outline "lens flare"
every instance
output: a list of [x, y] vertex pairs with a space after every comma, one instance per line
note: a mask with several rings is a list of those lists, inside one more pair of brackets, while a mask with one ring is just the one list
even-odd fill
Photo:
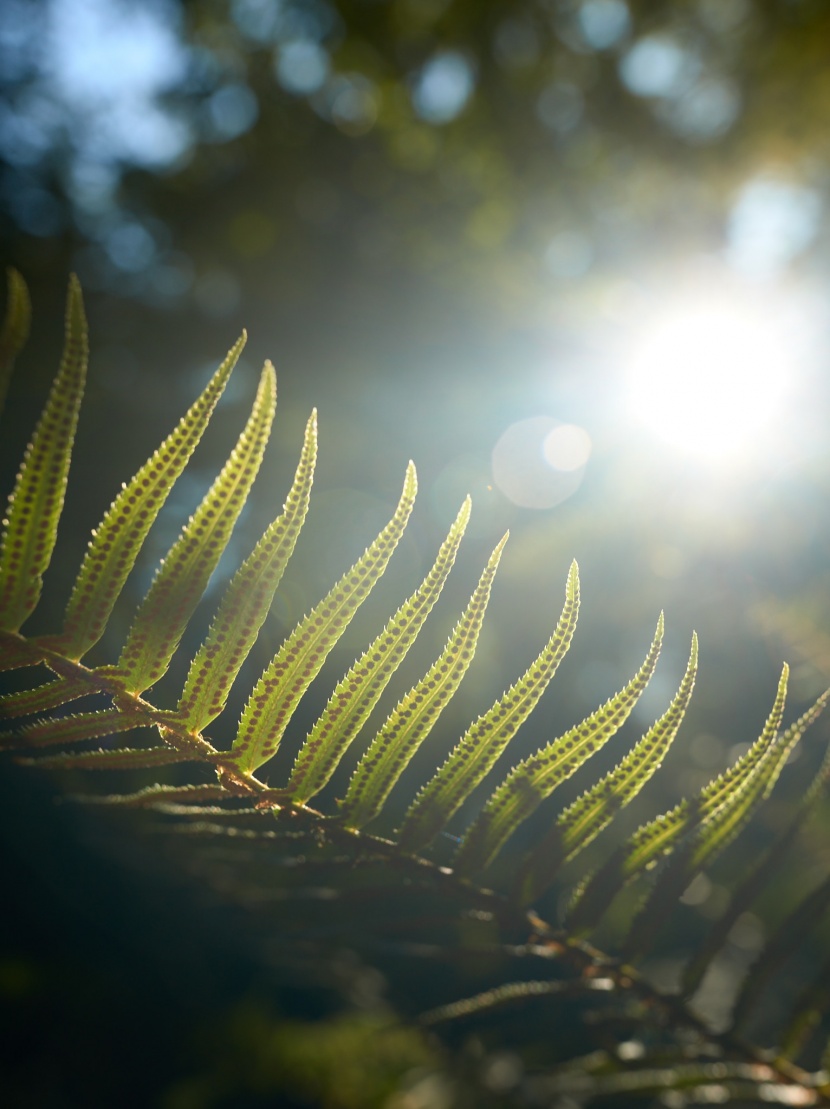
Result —
[[575, 425], [562, 423], [548, 416], [540, 416], [518, 421], [510, 425], [500, 437], [492, 451], [492, 469], [494, 484], [513, 503], [525, 508], [546, 509], [560, 504], [573, 494], [580, 485], [591, 451], [591, 441], [587, 431]]

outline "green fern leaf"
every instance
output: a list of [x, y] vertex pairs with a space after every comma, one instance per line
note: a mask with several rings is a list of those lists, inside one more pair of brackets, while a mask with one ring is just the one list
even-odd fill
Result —
[[47, 770], [70, 770], [74, 769], [95, 770], [128, 770], [150, 768], [184, 762], [192, 760], [193, 756], [182, 753], [168, 746], [134, 749], [98, 750], [19, 759], [19, 764]]
[[472, 660], [489, 599], [492, 583], [509, 534], [505, 534], [491, 555], [467, 607], [452, 632], [445, 649], [424, 677], [403, 697], [382, 726], [358, 764], [341, 807], [341, 820], [350, 829], [361, 829], [379, 814], [388, 796], [417, 749], [429, 733], [458, 687]]
[[53, 719], [39, 720], [23, 727], [19, 732], [19, 738], [27, 747], [36, 746], [52, 746], [62, 744], [71, 744], [91, 739], [124, 732], [147, 726], [147, 721], [117, 708], [110, 708], [103, 710], [69, 715]]
[[296, 803], [305, 803], [325, 786], [351, 743], [365, 722], [392, 676], [406, 656], [438, 598], [452, 567], [470, 515], [471, 502], [469, 496], [462, 506], [428, 574], [417, 590], [405, 601], [359, 660], [339, 683], [299, 752], [285, 792]]
[[0, 718], [4, 717], [8, 719], [45, 712], [74, 700], [90, 692], [87, 682], [65, 678], [58, 679], [28, 690], [24, 690], [0, 696]]
[[73, 798], [74, 800], [92, 804], [139, 808], [169, 801], [198, 803], [209, 801], [226, 799], [230, 796], [227, 789], [220, 785], [192, 785], [176, 786], [156, 784], [129, 794], [96, 794]]
[[249, 774], [270, 759], [275, 753], [294, 710], [357, 611], [383, 573], [409, 519], [417, 489], [415, 465], [409, 462], [402, 494], [392, 519], [362, 556], [286, 639], [276, 656], [259, 680], [244, 709], [230, 758], [244, 774]]
[[414, 852], [432, 840], [445, 826], [471, 792], [491, 769], [513, 736], [535, 707], [568, 650], [576, 627], [579, 608], [579, 581], [577, 564], [573, 561], [568, 574], [565, 603], [553, 634], [543, 649], [521, 678], [484, 714], [472, 724], [438, 772], [420, 792], [406, 814], [399, 838], [401, 849]]
[[785, 744], [776, 741], [784, 708], [789, 670], [784, 665], [773, 708], [755, 745], [761, 756], [753, 764], [753, 769], [717, 808], [707, 814], [678, 850], [674, 852], [662, 871], [643, 908], [636, 916], [623, 946], [624, 956], [631, 961], [649, 949], [652, 941], [685, 889], [705, 865], [719, 855], [735, 837], [758, 805], [770, 792], [787, 757], [798, 737]]
[[206, 387], [170, 435], [118, 495], [93, 534], [69, 600], [62, 634], [49, 640], [50, 645], [75, 661], [81, 659], [103, 634], [116, 601], [152, 524], [203, 434], [246, 340], [244, 331]]
[[275, 593], [295, 546], [307, 513], [317, 454], [317, 419], [315, 410], [307, 423], [303, 450], [283, 512], [270, 526], [234, 576], [224, 595], [209, 633], [192, 663], [177, 710], [180, 719], [191, 732], [198, 733], [223, 710], [233, 683], [256, 638], [269, 610]]
[[43, 575], [50, 562], [64, 499], [71, 454], [85, 380], [88, 351], [87, 328], [80, 287], [74, 275], [70, 280], [67, 302], [64, 346], [60, 369], [18, 475], [5, 518], [0, 546], [0, 627], [15, 632], [36, 607], [41, 593]]
[[723, 804], [705, 820], [697, 838], [692, 858], [692, 867], [697, 871], [712, 861], [738, 834], [760, 802], [769, 796], [787, 759], [803, 733], [803, 729], [787, 729], [780, 738], [777, 733], [783, 712], [789, 669], [784, 666], [774, 707], [757, 742], [765, 751], [743, 788], [735, 789]]
[[[740, 915], [748, 910], [772, 880], [775, 873], [782, 866], [786, 855], [806, 819], [811, 815], [830, 784], [830, 751], [828, 751], [817, 775], [807, 792], [800, 800], [794, 817], [757, 864], [732, 892], [728, 906], [709, 931], [704, 942], [683, 970], [682, 991], [686, 997], [695, 992], [713, 958], [726, 941], [731, 930]], [[800, 734], [817, 719], [827, 705], [830, 695], [829, 689], [791, 727]]]
[[484, 869], [494, 858], [506, 841], [532, 812], [564, 781], [616, 733], [628, 717], [648, 683], [658, 660], [663, 636], [663, 617], [661, 613], [650, 649], [639, 671], [623, 689], [578, 725], [517, 765], [493, 794], [466, 833], [456, 858], [456, 870], [465, 875]]
[[[762, 734], [746, 754], [730, 768], [707, 785], [696, 798], [683, 800], [671, 810], [644, 825], [592, 876], [577, 890], [568, 917], [570, 927], [581, 932], [594, 926], [623, 886], [674, 849], [682, 840], [689, 844], [691, 836], [726, 805], [722, 820], [712, 827], [712, 832], [688, 848], [684, 858], [688, 865], [700, 847], [698, 858], [708, 857], [709, 844], [716, 850], [722, 836], [731, 839], [730, 828], [737, 826], [750, 810], [743, 807], [760, 801], [771, 789], [792, 746], [806, 729], [807, 723], [797, 722], [776, 741], [776, 733], [767, 726], [783, 705], [782, 698], [788, 672], [785, 666], [773, 710]], [[813, 720], [815, 716], [808, 712], [803, 719]]]
[[5, 405], [5, 400], [15, 361], [28, 338], [31, 316], [31, 304], [26, 284], [16, 269], [8, 266], [7, 271], [8, 299], [3, 326], [0, 332], [0, 415]]
[[697, 674], [698, 644], [696, 633], [692, 638], [691, 652], [686, 671], [677, 692], [668, 709], [614, 769], [560, 814], [551, 830], [531, 852], [521, 869], [514, 890], [514, 896], [520, 904], [529, 904], [549, 887], [561, 867], [592, 841], [637, 794], [660, 766], [680, 726], [691, 698]]
[[139, 694], [154, 684], [165, 673], [190, 618], [226, 546], [259, 469], [269, 436], [276, 404], [276, 382], [273, 367], [266, 362], [250, 417], [225, 465], [160, 566], [149, 592], [140, 606], [117, 665], [128, 690]]
[[31, 646], [28, 642], [13, 633], [5, 632], [0, 628], [0, 673], [33, 666], [42, 661], [42, 656], [33, 657]]

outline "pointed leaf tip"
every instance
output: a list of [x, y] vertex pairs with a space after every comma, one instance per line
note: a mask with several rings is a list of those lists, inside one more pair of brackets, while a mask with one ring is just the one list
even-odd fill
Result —
[[307, 616], [295, 627], [257, 683], [243, 712], [232, 755], [242, 771], [249, 773], [265, 763], [275, 754], [294, 709], [317, 675], [325, 660], [383, 573], [407, 525], [417, 491], [417, 483], [414, 464], [410, 461], [399, 501], [392, 518], [361, 557]]
[[50, 562], [62, 509], [79, 410], [86, 376], [88, 345], [86, 322], [78, 279], [70, 279], [66, 305], [64, 344], [59, 370], [18, 474], [3, 525], [3, 536], [0, 545], [0, 626], [15, 632], [35, 608], [40, 597], [43, 576]]
[[265, 367], [262, 372], [250, 416], [224, 466], [164, 559], [135, 617], [117, 664], [130, 691], [141, 692], [153, 685], [165, 672], [202, 594], [227, 544], [260, 466], [269, 437], [276, 403], [276, 381], [273, 368]]
[[662, 629], [659, 621], [657, 630], [642, 666], [625, 687], [579, 724], [515, 766], [492, 795], [466, 832], [456, 857], [455, 868], [465, 877], [488, 866], [510, 836], [552, 792], [615, 734], [626, 720], [649, 682], [659, 656], [662, 640]]
[[294, 802], [305, 803], [327, 783], [350, 744], [363, 726], [395, 671], [403, 661], [435, 603], [451, 570], [469, 518], [470, 505], [469, 497], [461, 507], [431, 569], [419, 587], [399, 608], [363, 655], [336, 687], [323, 713], [316, 722], [297, 758], [287, 788]]
[[568, 650], [576, 627], [579, 607], [578, 584], [572, 567], [567, 581], [565, 602], [554, 631], [541, 651], [522, 676], [491, 707], [470, 726], [441, 768], [420, 792], [407, 813], [400, 834], [401, 847], [406, 851], [418, 850], [438, 834], [496, 762], [507, 745], [535, 707]]
[[531, 903], [552, 884], [561, 867], [585, 847], [611, 822], [618, 811], [629, 804], [660, 766], [680, 727], [693, 692], [697, 669], [696, 638], [693, 638], [689, 660], [679, 688], [667, 710], [614, 768], [561, 813], [549, 831], [530, 852], [520, 869], [513, 892], [522, 905]]
[[129, 483], [122, 483], [120, 492], [95, 530], [74, 585], [64, 620], [61, 648], [68, 657], [80, 659], [102, 636], [113, 608], [150, 528], [173, 486], [200, 441], [218, 401], [236, 364], [245, 341], [244, 331], [202, 392], [171, 433], [151, 456]]
[[0, 412], [3, 409], [6, 395], [16, 359], [28, 339], [31, 320], [31, 305], [27, 286], [19, 272], [12, 267], [7, 267], [7, 299], [5, 316], [0, 334]]
[[191, 731], [200, 731], [222, 711], [233, 683], [257, 636], [271, 606], [274, 594], [291, 557], [307, 513], [316, 460], [316, 424], [312, 415], [306, 427], [303, 449], [292, 486], [284, 505], [284, 511], [267, 529], [251, 554], [234, 576], [224, 595], [207, 637], [192, 664], [178, 709]]
[[448, 702], [456, 691], [474, 656], [479, 633], [489, 600], [492, 583], [497, 572], [503, 540], [490, 556], [467, 607], [452, 632], [443, 652], [425, 675], [398, 703], [375, 736], [354, 772], [341, 808], [341, 817], [348, 828], [359, 829], [379, 814], [389, 794], [420, 745], [429, 733]]

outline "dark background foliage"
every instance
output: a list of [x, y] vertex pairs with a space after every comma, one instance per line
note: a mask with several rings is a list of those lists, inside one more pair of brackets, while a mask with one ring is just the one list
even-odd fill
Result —
[[[519, 672], [551, 631], [571, 557], [579, 558], [585, 601], [576, 646], [515, 750], [523, 755], [612, 695], [642, 659], [658, 610], [667, 610], [667, 649], [645, 707], [657, 716], [678, 681], [693, 626], [703, 644], [697, 697], [675, 750], [626, 827], [700, 785], [756, 736], [771, 703], [782, 657], [794, 664], [791, 713], [817, 695], [830, 673], [826, 510], [828, 94], [830, 12], [822, 0], [522, 0], [514, 3], [455, 0], [7, 0], [0, 10], [0, 218], [5, 256], [32, 286], [36, 329], [10, 397], [2, 448], [5, 493], [57, 363], [65, 276], [75, 269], [86, 291], [92, 338], [91, 376], [59, 546], [40, 623], [52, 631], [89, 533], [117, 489], [169, 429], [243, 326], [251, 336], [242, 364], [190, 473], [151, 535], [152, 553], [161, 557], [238, 431], [263, 356], [275, 361], [280, 385], [276, 434], [234, 552], [239, 558], [284, 499], [308, 410], [319, 407], [322, 451], [311, 517], [255, 662], [262, 667], [284, 634], [382, 526], [411, 456], [418, 465], [421, 493], [408, 537], [382, 586], [322, 676], [320, 698], [427, 565], [466, 491], [474, 494], [473, 522], [445, 600], [407, 673], [414, 677], [442, 641], [487, 553], [507, 527], [512, 530], [475, 669], [410, 776], [410, 794], [466, 726]], [[199, 1030], [331, 1014], [364, 972], [339, 970], [341, 986], [299, 992], [282, 965], [265, 971], [258, 940], [240, 955], [248, 924], [213, 907], [206, 923], [191, 887], [125, 862], [93, 819], [51, 804], [45, 785], [11, 769], [4, 815], [10, 903], [0, 987], [8, 998], [16, 1082], [42, 1081], [34, 1100], [15, 1087], [20, 1104], [93, 1104], [125, 1080], [138, 1104], [219, 1105], [181, 1076], [210, 1072]], [[645, 432], [626, 403], [626, 353], [671, 301], [705, 289], [745, 298], [793, 320], [793, 404], [767, 429], [763, 448], [747, 465], [700, 465]], [[592, 444], [586, 466], [554, 483], [551, 507], [519, 506], [493, 477], [492, 450], [511, 423], [535, 416], [581, 426]], [[713, 876], [668, 943], [667, 958], [686, 943], [684, 930], [713, 910], [731, 870], [756, 851], [817, 767], [827, 732], [817, 729], [781, 783], [782, 796]], [[828, 853], [814, 825], [802, 875], [780, 891], [782, 906], [825, 870]], [[131, 583], [112, 630], [111, 649], [153, 571], [149, 562]], [[619, 758], [645, 717], [617, 739], [602, 768]], [[249, 1094], [281, 1105], [266, 1073]], [[315, 713], [313, 703], [297, 714], [296, 742]], [[243, 1068], [243, 1049], [225, 1047], [225, 1066]], [[256, 1042], [250, 1029], [225, 1036], [224, 1044]]]

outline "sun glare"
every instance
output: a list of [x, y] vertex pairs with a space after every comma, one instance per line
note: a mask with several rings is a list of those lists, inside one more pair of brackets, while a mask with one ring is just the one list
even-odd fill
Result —
[[763, 445], [765, 434], [774, 422], [791, 380], [791, 361], [784, 334], [774, 319], [740, 305], [700, 303], [670, 310], [645, 331], [630, 353], [627, 376], [630, 406], [635, 416], [662, 440], [698, 458], [715, 462], [745, 456]]

